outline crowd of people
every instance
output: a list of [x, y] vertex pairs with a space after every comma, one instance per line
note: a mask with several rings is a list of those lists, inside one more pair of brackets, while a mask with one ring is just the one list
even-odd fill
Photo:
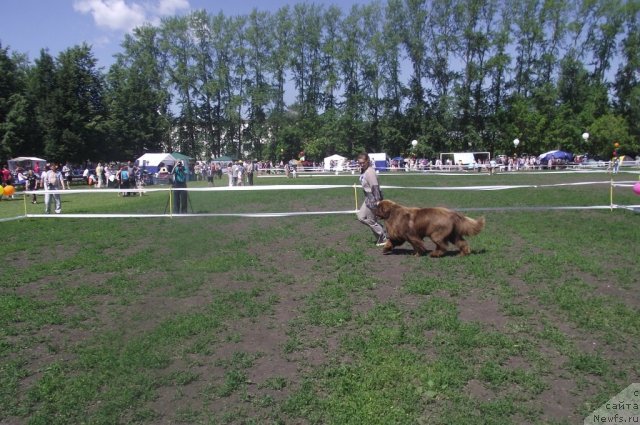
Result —
[[402, 161], [396, 160], [390, 161], [389, 167], [390, 171], [458, 171], [470, 170], [491, 172], [496, 171], [519, 171], [542, 170], [548, 170], [564, 168], [571, 164], [567, 160], [561, 159], [556, 159], [542, 160], [536, 156], [510, 156], [500, 155], [492, 159], [476, 159], [475, 162], [464, 164], [459, 160], [457, 164], [450, 158], [446, 158], [444, 161], [439, 158], [432, 160], [424, 158], [407, 158]]
[[[52, 200], [55, 205], [54, 210], [55, 214], [60, 214], [62, 210], [61, 198], [59, 193], [52, 193], [52, 191], [70, 190], [70, 181], [71, 181], [69, 164], [62, 165], [54, 163], [47, 163], [42, 170], [37, 162], [32, 169], [26, 169], [18, 168], [14, 176], [8, 169], [6, 165], [2, 168], [2, 184], [3, 188], [9, 185], [24, 185], [26, 191], [36, 191], [39, 189], [44, 189], [44, 194], [45, 214], [51, 213]], [[34, 192], [31, 197], [31, 204], [38, 204], [37, 196]]]
[[[0, 172], [3, 188], [8, 185], [22, 186], [27, 190], [32, 191], [49, 188], [59, 190], [69, 190], [73, 182], [83, 182], [97, 189], [105, 188], [122, 189], [121, 196], [129, 196], [134, 194], [126, 189], [141, 189], [147, 184], [154, 184], [159, 182], [174, 183], [173, 166], [161, 167], [166, 175], [160, 176], [161, 172], [153, 173], [131, 161], [121, 163], [113, 162], [87, 163], [79, 167], [74, 167], [69, 163], [48, 163], [41, 171], [39, 163], [34, 163], [32, 170], [19, 167], [12, 172], [5, 163]], [[294, 161], [260, 161], [254, 160], [214, 161], [198, 161], [183, 164], [189, 180], [206, 181], [213, 186], [216, 179], [228, 178], [228, 186], [252, 186], [256, 175], [279, 174], [294, 178], [302, 171], [324, 171], [322, 163]], [[386, 171], [458, 171], [499, 172], [561, 169], [581, 163], [580, 157], [571, 163], [561, 159], [542, 160], [537, 156], [510, 156], [500, 155], [490, 159], [478, 159], [470, 164], [456, 163], [450, 158], [444, 160], [411, 157], [407, 158], [397, 158], [386, 163]], [[349, 160], [345, 159], [343, 164], [331, 164], [346, 171], [354, 171], [361, 167], [357, 159]], [[49, 200], [53, 199], [56, 203], [56, 212], [60, 212], [59, 203], [59, 193], [50, 198], [45, 196], [46, 212], [50, 211]], [[617, 162], [611, 161], [607, 167], [617, 173]], [[56, 178], [45, 178], [50, 171], [54, 171]], [[31, 200], [33, 204], [37, 203], [37, 195], [32, 195]], [[376, 171], [383, 171], [379, 166], [375, 165]], [[370, 160], [372, 169], [375, 164]], [[640, 163], [640, 159], [636, 159], [636, 163]]]

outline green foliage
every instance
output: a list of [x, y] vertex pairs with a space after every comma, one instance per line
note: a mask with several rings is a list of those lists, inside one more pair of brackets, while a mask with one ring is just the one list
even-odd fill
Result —
[[[39, 155], [53, 161], [116, 160], [130, 159], [148, 151], [179, 151], [202, 160], [221, 155], [288, 161], [304, 149], [308, 160], [318, 161], [334, 152], [352, 157], [361, 151], [383, 151], [391, 155], [435, 156], [441, 152], [474, 150], [512, 155], [512, 138], [523, 140], [518, 153], [534, 154], [556, 148], [609, 157], [606, 140], [620, 140], [625, 154], [638, 154], [640, 131], [637, 4], [630, 2], [600, 0], [587, 7], [578, 2], [488, 2], [466, 0], [457, 2], [391, 1], [386, 4], [374, 3], [342, 10], [337, 7], [303, 3], [270, 12], [255, 10], [245, 16], [214, 15], [202, 10], [183, 16], [168, 17], [156, 26], [145, 25], [124, 36], [117, 60], [105, 73], [98, 68], [89, 45], [73, 46], [53, 58], [44, 50], [31, 66], [24, 57], [0, 46], [0, 161], [15, 155]], [[579, 136], [585, 131], [593, 132], [592, 142], [584, 143]], [[419, 147], [410, 151], [409, 140], [420, 140]]]
[[[589, 133], [589, 141], [592, 147], [592, 152], [606, 159], [613, 157], [613, 151], [617, 150], [619, 155], [626, 154], [632, 154], [638, 151], [640, 147], [635, 138], [631, 137], [627, 123], [625, 119], [619, 115], [607, 114], [598, 118], [588, 127]], [[613, 143], [620, 143], [620, 148], [616, 149]]]

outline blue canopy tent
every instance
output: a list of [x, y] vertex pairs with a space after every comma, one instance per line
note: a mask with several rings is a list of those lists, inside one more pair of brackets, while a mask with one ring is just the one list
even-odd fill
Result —
[[574, 157], [572, 153], [567, 152], [559, 150], [554, 150], [542, 154], [538, 157], [541, 163], [546, 164], [551, 159], [564, 160], [562, 161], [572, 162]]

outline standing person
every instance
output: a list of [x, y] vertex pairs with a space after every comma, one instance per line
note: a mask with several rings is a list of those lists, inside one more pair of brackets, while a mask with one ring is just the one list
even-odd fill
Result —
[[212, 164], [206, 165], [205, 164], [204, 169], [206, 176], [207, 181], [210, 187], [214, 185], [214, 179], [215, 167], [214, 163], [210, 163]]
[[95, 172], [97, 180], [96, 188], [102, 188], [104, 183], [104, 169], [101, 162], [100, 161], [96, 167]]
[[[72, 170], [68, 162], [62, 167], [63, 185], [63, 189], [70, 189], [70, 186], [72, 178]], [[66, 188], [65, 185], [65, 181], [66, 183]]]
[[235, 161], [231, 167], [232, 179], [232, 186], [237, 186], [237, 174], [238, 166], [236, 162]]
[[110, 179], [112, 175], [111, 170], [108, 163], [105, 163], [103, 167], [104, 184], [105, 186], [104, 187], [108, 189], [110, 186]]
[[[31, 170], [27, 171], [27, 176], [26, 187], [28, 191], [33, 191], [37, 190], [39, 177]], [[33, 194], [32, 195], [32, 202], [33, 204], [37, 204], [37, 198], [35, 193]]]
[[[116, 173], [116, 177], [118, 181], [120, 189], [130, 189], [130, 174], [128, 166], [124, 165], [120, 168], [120, 170]], [[122, 196], [129, 196], [129, 192], [126, 191], [121, 193]]]
[[232, 163], [230, 162], [229, 162], [226, 169], [228, 178], [228, 185], [229, 187], [233, 186], [233, 172], [234, 168]]
[[378, 223], [374, 212], [377, 202], [383, 200], [383, 196], [380, 188], [375, 170], [371, 165], [370, 159], [367, 153], [360, 153], [357, 158], [358, 164], [361, 170], [361, 174], [359, 179], [365, 195], [365, 199], [357, 213], [357, 217], [360, 222], [368, 226], [372, 231], [376, 237], [376, 246], [384, 246], [387, 240], [386, 230]]
[[52, 194], [46, 192], [56, 190], [60, 190], [64, 189], [64, 182], [62, 174], [59, 171], [57, 165], [54, 163], [49, 165], [49, 169], [41, 175], [44, 189], [45, 187], [45, 214], [49, 214], [50, 212], [51, 197], [53, 197], [55, 204], [55, 214], [61, 214], [61, 197], [59, 193]]
[[12, 175], [10, 171], [7, 167], [7, 165], [4, 165], [1, 172], [2, 174], [2, 186], [10, 185], [13, 183], [13, 179]]
[[236, 184], [238, 186], [244, 186], [244, 172], [245, 170], [242, 161], [238, 161], [236, 172], [237, 173]]
[[[173, 184], [173, 188], [182, 189], [186, 189], [187, 185], [188, 171], [182, 161], [178, 161], [176, 165], [172, 170]], [[178, 214], [187, 214], [187, 208], [188, 194], [186, 190], [178, 190], [174, 192], [174, 212]]]
[[253, 180], [255, 168], [255, 164], [252, 160], [248, 160], [246, 170], [248, 185], [253, 186]]
[[[127, 173], [129, 180], [128, 184], [128, 188], [136, 188], [135, 171], [134, 166], [131, 161], [127, 161], [126, 170], [127, 168], [128, 173]], [[127, 193], [127, 196], [133, 196], [133, 193]]]

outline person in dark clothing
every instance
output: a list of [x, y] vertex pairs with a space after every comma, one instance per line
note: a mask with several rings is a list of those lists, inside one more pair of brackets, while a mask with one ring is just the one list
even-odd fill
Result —
[[[36, 175], [33, 171], [34, 170], [29, 170], [27, 173], [26, 189], [29, 191], [33, 191], [37, 190], [39, 181], [39, 176]], [[32, 196], [32, 201], [30, 201], [34, 204], [37, 204], [37, 197], [35, 193], [33, 193]]]
[[187, 214], [188, 210], [187, 206], [188, 200], [188, 194], [186, 190], [180, 190], [187, 188], [188, 171], [182, 161], [178, 161], [172, 171], [173, 183], [173, 188], [177, 189], [179, 190], [174, 191], [173, 205], [174, 213], [179, 214]]

